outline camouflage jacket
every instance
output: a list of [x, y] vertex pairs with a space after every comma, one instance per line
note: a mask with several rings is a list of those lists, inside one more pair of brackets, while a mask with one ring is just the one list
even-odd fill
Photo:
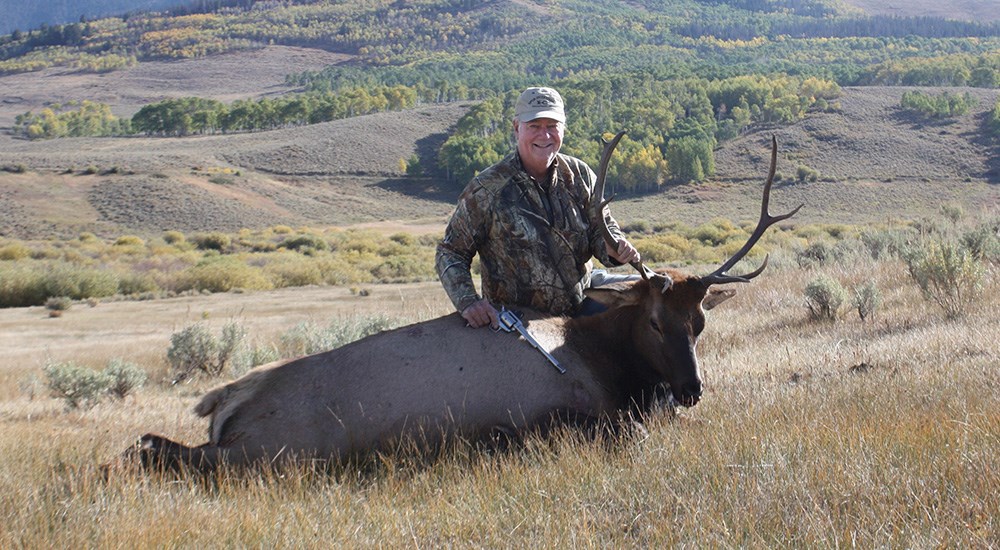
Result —
[[[495, 305], [522, 306], [557, 314], [572, 314], [583, 300], [583, 290], [590, 285], [591, 258], [595, 257], [606, 265], [620, 265], [608, 256], [598, 223], [593, 222], [599, 202], [591, 204], [596, 175], [586, 164], [578, 159], [559, 153], [551, 179], [546, 186], [531, 178], [523, 168], [518, 154], [514, 152], [476, 176], [464, 190], [436, 253], [436, 268], [445, 290], [459, 312], [481, 298], [475, 290], [470, 268], [474, 256], [479, 253], [483, 295]], [[620, 236], [619, 226], [606, 208], [603, 213], [613, 234]]]

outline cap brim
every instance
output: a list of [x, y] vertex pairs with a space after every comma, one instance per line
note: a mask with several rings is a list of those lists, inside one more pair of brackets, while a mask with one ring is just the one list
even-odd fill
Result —
[[542, 118], [547, 118], [559, 121], [560, 122], [565, 123], [565, 117], [564, 113], [557, 111], [541, 111], [539, 112], [522, 114], [518, 119], [522, 122], [526, 122]]

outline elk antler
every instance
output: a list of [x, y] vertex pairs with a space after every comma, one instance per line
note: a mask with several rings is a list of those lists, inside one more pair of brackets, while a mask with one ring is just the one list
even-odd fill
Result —
[[777, 144], [776, 137], [772, 136], [772, 148], [769, 172], [764, 188], [760, 217], [757, 226], [743, 247], [727, 261], [711, 274], [701, 277], [701, 281], [707, 286], [717, 284], [736, 282], [746, 282], [763, 272], [767, 264], [766, 256], [760, 267], [753, 272], [740, 276], [729, 275], [725, 273], [739, 262], [753, 247], [771, 225], [791, 217], [799, 211], [804, 204], [801, 204], [793, 210], [783, 215], [777, 216], [771, 216], [768, 211], [769, 196], [775, 173], [777, 154]]
[[[618, 239], [611, 233], [604, 215], [604, 209], [613, 200], [614, 196], [604, 199], [604, 192], [606, 176], [610, 159], [616, 146], [625, 135], [626, 131], [621, 131], [609, 142], [601, 138], [604, 148], [598, 169], [593, 197], [600, 202], [595, 216], [600, 219], [600, 228], [605, 241], [613, 250], [618, 250]], [[669, 284], [669, 279], [654, 272], [645, 266], [640, 259], [629, 263], [640, 273], [643, 279], [647, 280], [651, 277], [666, 278]], [[671, 286], [666, 283], [665, 288]]]

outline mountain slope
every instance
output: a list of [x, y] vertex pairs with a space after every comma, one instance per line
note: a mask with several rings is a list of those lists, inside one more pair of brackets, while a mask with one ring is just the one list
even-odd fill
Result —
[[[428, 155], [437, 148], [471, 103], [452, 103], [261, 133], [183, 138], [135, 138], [69, 139], [33, 142], [0, 137], [0, 166], [23, 165], [25, 173], [0, 172], [0, 235], [24, 237], [72, 236], [83, 230], [113, 236], [126, 233], [155, 234], [171, 228], [183, 231], [233, 231], [277, 224], [326, 226], [401, 220], [443, 224], [457, 197], [457, 189], [438, 189], [437, 182], [405, 177], [399, 160]], [[775, 191], [774, 211], [804, 201], [808, 207], [796, 218], [802, 222], [861, 223], [932, 216], [945, 203], [963, 204], [970, 213], [987, 213], [1000, 207], [997, 147], [978, 138], [977, 126], [1000, 91], [967, 89], [981, 101], [971, 114], [930, 126], [899, 113], [899, 99], [905, 88], [845, 88], [839, 112], [818, 113], [783, 129], [757, 128], [719, 148], [716, 180], [700, 185], [675, 186], [657, 194], [619, 199], [612, 208], [621, 220], [676, 221], [699, 225], [718, 216], [742, 221], [755, 215], [761, 184], [766, 172], [769, 135], [778, 135], [781, 157], [778, 169], [786, 178]], [[790, 183], [799, 165], [820, 171], [817, 182]]]

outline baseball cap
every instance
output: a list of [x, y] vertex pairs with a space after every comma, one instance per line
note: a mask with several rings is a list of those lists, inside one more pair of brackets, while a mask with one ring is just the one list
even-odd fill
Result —
[[552, 88], [542, 87], [531, 87], [522, 92], [517, 101], [515, 108], [515, 119], [521, 122], [526, 122], [540, 118], [549, 118], [565, 123], [564, 103], [558, 92]]

